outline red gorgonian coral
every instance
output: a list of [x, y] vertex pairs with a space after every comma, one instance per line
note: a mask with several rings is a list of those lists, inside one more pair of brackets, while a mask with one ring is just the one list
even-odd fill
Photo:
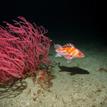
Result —
[[2, 83], [6, 82], [15, 78], [23, 78], [24, 75], [28, 72], [32, 74], [36, 72], [36, 70], [40, 64], [44, 63], [45, 64], [49, 64], [48, 54], [51, 42], [51, 40], [47, 37], [43, 35], [48, 32], [46, 32], [43, 27], [39, 27], [35, 25], [33, 25], [29, 22], [23, 17], [18, 17], [18, 21], [14, 21], [14, 23], [13, 25], [8, 23], [9, 22], [4, 22], [6, 25], [6, 27], [0, 26], [0, 83]]

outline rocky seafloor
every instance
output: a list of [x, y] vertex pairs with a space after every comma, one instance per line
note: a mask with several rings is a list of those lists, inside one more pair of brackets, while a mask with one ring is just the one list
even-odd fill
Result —
[[[98, 50], [100, 49], [89, 47], [84, 47], [84, 46], [80, 48], [83, 49], [86, 55], [85, 58], [81, 59], [74, 59], [70, 62], [72, 63], [67, 63], [65, 59], [63, 58], [55, 58], [55, 54], [53, 49], [51, 52], [50, 57], [51, 58], [53, 62], [53, 66], [51, 70], [52, 75], [56, 76], [54, 77], [56, 78], [52, 79], [52, 86], [50, 87], [45, 87], [49, 89], [45, 89], [40, 86], [41, 85], [33, 82], [31, 77], [29, 77], [25, 79], [21, 82], [17, 83], [17, 86], [21, 84], [22, 87], [18, 87], [17, 90], [15, 90], [13, 89], [17, 87], [11, 87], [13, 88], [10, 92], [8, 89], [3, 92], [2, 90], [4, 89], [0, 88], [0, 107], [107, 107], [107, 50], [105, 49], [102, 51]], [[88, 74], [80, 74], [70, 75], [70, 73], [65, 71], [66, 72], [59, 72], [60, 70], [60, 69], [58, 65], [59, 62], [62, 66], [69, 67], [75, 67], [73, 66], [79, 67], [88, 71], [90, 73]]]

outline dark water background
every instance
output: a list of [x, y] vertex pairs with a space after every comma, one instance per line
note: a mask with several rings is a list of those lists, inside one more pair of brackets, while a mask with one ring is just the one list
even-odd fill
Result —
[[[18, 16], [23, 16], [29, 20], [29, 21], [37, 23], [38, 25], [42, 25], [46, 28], [47, 28], [49, 32], [48, 33], [49, 37], [56, 43], [61, 43], [61, 41], [70, 42], [75, 44], [75, 43], [94, 44], [99, 44], [99, 46], [106, 47], [107, 47], [106, 36], [105, 32], [104, 31], [104, 25], [103, 27], [104, 19], [102, 13], [102, 12], [101, 8], [99, 12], [98, 11], [99, 16], [96, 15], [96, 0], [37, 0], [28, 0], [24, 1], [17, 0], [10, 2], [11, 1], [1, 2], [0, 13], [1, 13], [0, 20], [0, 24], [2, 24], [2, 21], [5, 20], [11, 22], [11, 20], [16, 18]], [[98, 17], [102, 15], [102, 18], [100, 19]]]

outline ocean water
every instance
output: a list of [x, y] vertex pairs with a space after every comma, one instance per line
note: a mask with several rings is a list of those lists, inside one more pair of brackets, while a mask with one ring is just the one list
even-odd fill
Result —
[[[67, 31], [63, 32], [55, 32], [57, 33], [49, 32], [50, 36], [51, 34], [50, 38], [53, 40], [53, 44], [61, 44], [62, 45], [67, 43], [71, 43], [73, 44], [79, 49], [84, 52], [85, 56], [84, 58], [80, 59], [73, 59], [69, 64], [62, 56], [61, 58], [55, 57], [55, 50], [53, 45], [50, 49], [50, 51], [49, 56], [52, 62], [53, 68], [52, 66], [51, 72], [55, 77], [52, 81], [53, 85], [49, 88], [49, 90], [42, 89], [38, 84], [34, 83], [33, 82], [31, 77], [29, 77], [25, 78], [22, 82], [17, 82], [17, 84], [16, 85], [12, 85], [12, 87], [0, 87], [0, 107], [107, 107], [107, 46], [104, 38], [99, 37], [97, 36], [93, 33], [83, 33], [85, 34], [79, 33], [74, 33], [70, 34], [66, 32], [69, 32]], [[70, 75], [71, 71], [67, 72], [67, 71], [60, 72], [60, 68], [58, 64], [59, 62], [61, 66], [62, 66], [70, 68], [75, 67], [82, 68], [80, 69], [86, 70], [90, 73], [86, 74], [82, 73], [77, 73], [74, 75]]]

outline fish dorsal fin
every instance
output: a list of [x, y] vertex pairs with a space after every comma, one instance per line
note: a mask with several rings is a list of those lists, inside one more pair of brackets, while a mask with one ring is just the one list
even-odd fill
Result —
[[59, 44], [54, 44], [54, 48], [57, 49], [63, 47]]
[[64, 47], [75, 47], [73, 44], [69, 43], [68, 43], [63, 46]]

